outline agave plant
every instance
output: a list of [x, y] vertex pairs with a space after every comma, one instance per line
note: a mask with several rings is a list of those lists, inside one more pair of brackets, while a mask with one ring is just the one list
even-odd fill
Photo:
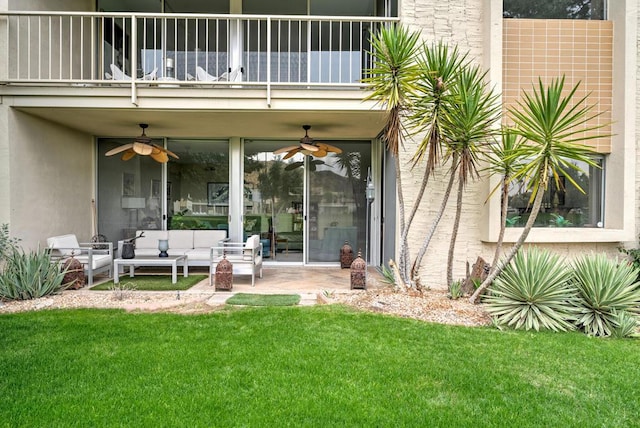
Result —
[[533, 247], [525, 251], [518, 252], [493, 283], [490, 288], [490, 294], [485, 299], [488, 312], [495, 317], [496, 324], [500, 326], [508, 326], [517, 329], [534, 330], [546, 329], [556, 331], [566, 331], [574, 329], [575, 309], [575, 290], [571, 284], [571, 271], [562, 261], [559, 255], [554, 254], [549, 251]]
[[616, 312], [614, 313], [616, 326], [612, 332], [612, 337], [621, 338], [634, 338], [639, 336], [638, 332], [638, 328], [640, 324], [638, 318], [634, 315], [628, 312], [624, 311]]
[[609, 258], [604, 254], [591, 254], [578, 259], [573, 263], [574, 271], [574, 278], [573, 283], [578, 292], [579, 312], [576, 324], [588, 334], [596, 336], [610, 336], [619, 325], [619, 312], [630, 312], [637, 311], [640, 306], [640, 282], [638, 282], [638, 270], [626, 263], [621, 263]]
[[42, 297], [56, 292], [67, 287], [62, 282], [66, 273], [65, 269], [61, 270], [57, 263], [52, 263], [48, 252], [42, 249], [26, 252], [16, 248], [7, 256], [6, 263], [0, 275], [0, 298], [10, 300], [27, 300]]

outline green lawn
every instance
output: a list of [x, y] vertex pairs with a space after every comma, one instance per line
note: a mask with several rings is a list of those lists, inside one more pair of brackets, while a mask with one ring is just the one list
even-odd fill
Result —
[[[192, 275], [185, 277], [182, 275], [178, 275], [176, 284], [172, 283], [171, 275], [139, 275], [132, 278], [125, 274], [119, 278], [119, 283], [115, 286], [120, 288], [142, 291], [160, 291], [187, 290], [207, 277], [207, 275]], [[99, 291], [110, 290], [114, 288], [114, 284], [113, 279], [94, 286], [89, 290], [95, 290]]]
[[189, 427], [232, 426], [345, 426], [386, 427], [405, 426], [436, 427], [464, 426], [609, 427], [636, 426], [640, 423], [640, 341], [592, 339], [580, 333], [570, 334], [503, 332], [486, 328], [452, 327], [353, 311], [339, 306], [235, 308], [212, 314], [194, 315], [126, 313], [114, 310], [49, 311], [0, 315], [0, 426], [185, 426]]

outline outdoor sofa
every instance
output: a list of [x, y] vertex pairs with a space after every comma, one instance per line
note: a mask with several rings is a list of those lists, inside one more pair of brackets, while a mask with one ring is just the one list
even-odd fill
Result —
[[91, 243], [79, 243], [75, 234], [67, 234], [47, 238], [46, 242], [52, 261], [63, 263], [72, 257], [79, 261], [82, 265], [88, 280], [88, 286], [92, 286], [95, 274], [106, 272], [111, 279], [112, 275], [113, 255], [113, 245], [111, 242]]

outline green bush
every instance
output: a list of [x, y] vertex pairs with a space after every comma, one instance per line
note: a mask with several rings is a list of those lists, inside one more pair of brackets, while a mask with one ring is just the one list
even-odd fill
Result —
[[40, 297], [54, 293], [63, 288], [62, 283], [65, 272], [61, 271], [57, 263], [51, 263], [49, 254], [44, 250], [39, 250], [27, 253], [14, 247], [6, 256], [4, 268], [0, 274], [0, 298], [11, 300], [26, 300]]
[[9, 234], [9, 228], [8, 224], [2, 224], [0, 227], [0, 267], [2, 262], [12, 251], [16, 249], [19, 240], [16, 238], [11, 238]]
[[609, 258], [604, 254], [592, 254], [578, 259], [573, 263], [574, 269], [574, 278], [573, 283], [578, 292], [579, 302], [579, 315], [576, 321], [577, 325], [589, 335], [600, 336], [610, 336], [619, 324], [617, 312], [624, 312], [637, 311], [640, 304], [640, 284], [638, 280], [638, 270], [626, 263], [620, 263]]
[[575, 318], [575, 290], [571, 285], [571, 270], [563, 264], [560, 257], [548, 251], [535, 248], [531, 248], [517, 253], [510, 264], [504, 270], [491, 286], [490, 293], [484, 300], [487, 304], [487, 311], [495, 317], [495, 323], [499, 326], [508, 326], [516, 329], [537, 330], [541, 328], [556, 331], [566, 331], [575, 329], [573, 322]]

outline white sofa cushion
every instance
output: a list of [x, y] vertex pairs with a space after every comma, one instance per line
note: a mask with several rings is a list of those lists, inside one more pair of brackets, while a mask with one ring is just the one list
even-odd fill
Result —
[[195, 249], [186, 250], [185, 254], [187, 255], [189, 262], [194, 261], [210, 261], [211, 252], [210, 248], [197, 248]]
[[195, 230], [193, 237], [193, 248], [210, 248], [216, 246], [221, 246], [220, 242], [227, 238], [227, 234], [225, 230]]
[[144, 236], [135, 240], [135, 246], [136, 250], [141, 249], [158, 249], [158, 241], [161, 239], [168, 239], [167, 231], [157, 230], [140, 230], [136, 232], [136, 236], [138, 236], [144, 231]]
[[194, 241], [194, 237], [193, 239], [194, 231], [192, 230], [169, 230], [168, 233], [169, 244], [169, 248], [180, 249], [185, 250], [195, 248], [193, 247]]
[[72, 255], [72, 253], [78, 255], [79, 251], [73, 251], [73, 249], [78, 249], [80, 246], [78, 242], [77, 237], [73, 234], [66, 234], [68, 235], [63, 235], [47, 238], [47, 244], [49, 248], [61, 248], [60, 253], [63, 255]]
[[[112, 261], [111, 255], [103, 254], [92, 254], [92, 269], [95, 270], [110, 265]], [[88, 255], [83, 255], [79, 256], [75, 256], [76, 259], [85, 266], [88, 265]]]

